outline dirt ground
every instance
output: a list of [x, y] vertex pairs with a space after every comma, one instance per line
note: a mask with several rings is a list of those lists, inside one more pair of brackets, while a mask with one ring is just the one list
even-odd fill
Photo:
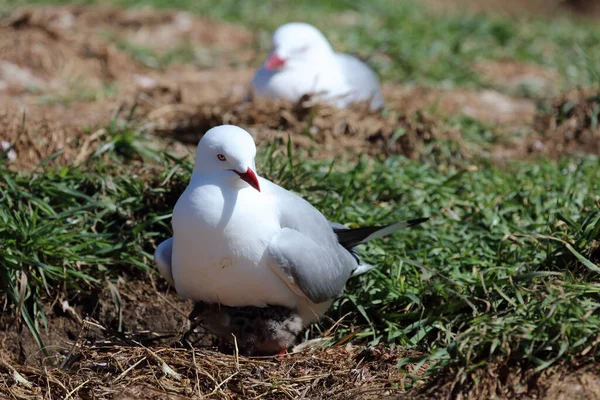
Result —
[[[439, 122], [439, 115], [465, 115], [495, 127], [499, 135], [523, 129], [533, 132], [520, 140], [503, 142], [491, 151], [497, 160], [518, 159], [540, 155], [556, 157], [573, 152], [600, 153], [597, 119], [599, 99], [590, 91], [579, 91], [563, 95], [556, 93], [556, 71], [506, 60], [473, 65], [482, 78], [507, 91], [444, 90], [389, 82], [382, 88], [389, 110], [380, 115], [359, 107], [347, 111], [313, 104], [308, 97], [296, 104], [250, 98], [248, 84], [261, 55], [256, 53], [253, 34], [242, 28], [207, 20], [183, 12], [127, 11], [109, 7], [55, 7], [18, 10], [0, 18], [0, 139], [13, 143], [17, 156], [9, 166], [14, 169], [29, 169], [61, 150], [53, 163], [84, 163], [101, 144], [111, 139], [110, 121], [131, 115], [134, 125], [158, 147], [166, 147], [178, 154], [190, 154], [204, 131], [223, 122], [247, 127], [261, 145], [290, 136], [295, 146], [307, 149], [314, 158], [329, 158], [340, 153], [401, 154], [416, 158], [440, 137], [460, 141], [461, 131]], [[212, 338], [201, 332], [196, 334], [198, 350], [192, 351], [176, 341], [186, 327], [191, 306], [159, 283], [131, 279], [100, 293], [73, 293], [48, 301], [48, 329], [43, 338], [51, 353], [46, 358], [19, 319], [0, 316], [0, 395], [12, 398], [148, 398], [180, 399], [204, 396], [223, 398], [379, 398], [388, 396], [402, 398], [600, 398], [598, 376], [590, 366], [557, 368], [555, 376], [533, 375], [530, 368], [508, 374], [503, 366], [495, 366], [476, 378], [490, 383], [475, 387], [454, 380], [457, 371], [446, 371], [434, 383], [421, 380], [426, 367], [409, 364], [398, 370], [398, 360], [419, 354], [381, 346], [365, 350], [342, 342], [327, 348], [299, 352], [283, 358], [243, 358], [216, 352]], [[179, 45], [184, 53], [192, 51], [194, 62], [154, 66], [134, 57], [128, 47], [148, 48], [160, 57]], [[506, 93], [524, 84], [535, 84], [555, 96], [550, 113], [541, 113], [535, 101]]]

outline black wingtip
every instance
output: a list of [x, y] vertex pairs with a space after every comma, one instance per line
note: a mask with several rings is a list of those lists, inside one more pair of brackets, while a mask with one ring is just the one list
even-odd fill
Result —
[[[429, 217], [425, 217], [401, 222], [398, 222], [382, 226], [373, 226], [350, 229], [346, 228], [334, 228], [334, 233], [337, 235], [338, 241], [341, 245], [347, 249], [350, 249], [355, 246], [362, 243], [391, 234], [398, 230], [413, 227], [429, 220]], [[380, 231], [385, 231], [376, 236], [372, 236]], [[391, 230], [389, 230], [390, 227], [395, 227]]]
[[425, 218], [420, 218], [412, 220], [407, 221], [408, 228], [409, 227], [410, 227], [418, 225], [427, 221], [431, 218], [429, 217], [423, 217]]

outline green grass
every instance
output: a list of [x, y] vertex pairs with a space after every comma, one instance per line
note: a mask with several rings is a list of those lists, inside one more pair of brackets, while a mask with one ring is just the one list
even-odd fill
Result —
[[[356, 221], [361, 225], [376, 222], [367, 210], [382, 201], [386, 204], [378, 213], [391, 213], [385, 218], [398, 219], [425, 214], [433, 217], [427, 227], [373, 246], [369, 254], [380, 255], [370, 260], [383, 267], [357, 281], [350, 299], [364, 309], [365, 321], [376, 327], [363, 330], [363, 335], [372, 335], [374, 341], [392, 341], [404, 346], [422, 346], [439, 357], [439, 349], [447, 357], [468, 364], [486, 359], [491, 355], [502, 355], [528, 359], [543, 367], [562, 353], [576, 355], [594, 342], [600, 320], [593, 313], [600, 304], [600, 290], [595, 283], [600, 269], [595, 263], [578, 261], [578, 257], [588, 256], [600, 232], [600, 208], [595, 195], [599, 189], [598, 159], [591, 158], [579, 162], [516, 164], [504, 170], [486, 166], [476, 171], [465, 170], [453, 173], [400, 160], [389, 160], [371, 173], [360, 173], [360, 190], [355, 203], [346, 205], [340, 219]], [[343, 181], [339, 174], [331, 183]]]
[[[395, 156], [381, 163], [366, 159], [355, 165], [335, 165], [312, 162], [281, 156], [272, 158], [264, 151], [258, 165], [262, 174], [303, 195], [332, 220], [359, 226], [430, 215], [432, 219], [426, 225], [368, 245], [362, 251], [367, 261], [380, 267], [351, 282], [346, 295], [337, 302], [332, 317], [352, 311], [352, 328], [338, 330], [340, 336], [352, 329], [371, 343], [386, 342], [423, 350], [444, 362], [457, 361], [470, 365], [494, 357], [523, 357], [544, 368], [559, 356], [576, 356], [595, 343], [600, 323], [595, 311], [600, 305], [600, 289], [596, 284], [600, 267], [589, 259], [600, 233], [600, 208], [595, 194], [600, 193], [600, 172], [598, 160], [594, 157], [560, 162], [518, 163], [502, 169], [489, 165], [453, 171], [444, 166], [433, 166]], [[80, 168], [50, 169], [34, 173], [1, 171], [0, 198], [0, 240], [7, 251], [0, 256], [3, 290], [15, 305], [24, 304], [22, 315], [44, 322], [40, 301], [65, 288], [84, 290], [101, 285], [121, 274], [150, 269], [153, 244], [170, 235], [169, 220], [171, 209], [189, 177], [190, 163], [165, 158], [149, 172], [147, 181], [135, 177], [133, 167], [105, 165], [101, 160]], [[19, 290], [22, 275], [27, 279], [26, 291]]]
[[193, 63], [196, 59], [193, 46], [189, 43], [176, 45], [169, 49], [163, 53], [159, 53], [150, 47], [140, 46], [124, 41], [118, 41], [116, 46], [120, 49], [131, 55], [133, 59], [151, 68], [163, 68], [173, 63]]
[[[149, 197], [163, 191], [159, 188], [149, 188], [124, 167], [118, 168], [98, 165], [85, 169], [66, 167], [56, 170], [47, 170], [42, 173], [12, 173], [0, 167], [2, 182], [0, 186], [0, 242], [3, 250], [0, 259], [0, 275], [1, 291], [18, 310], [39, 340], [39, 322], [46, 323], [40, 300], [63, 290], [86, 290], [103, 285], [106, 279], [117, 276], [123, 268], [137, 268], [147, 271], [152, 268], [148, 260], [153, 258], [144, 249], [149, 249], [152, 233], [145, 230], [146, 225], [152, 225], [164, 217], [155, 215], [156, 211], [145, 212], [144, 208], [148, 204], [138, 203], [143, 193]], [[136, 225], [131, 225], [137, 215]]]
[[[70, 106], [79, 102], [86, 102], [97, 101], [113, 97], [117, 91], [114, 86], [107, 85], [99, 89], [95, 89], [84, 87], [79, 87], [76, 85], [72, 85], [72, 87], [68, 87], [64, 93], [47, 95], [39, 95], [35, 103], [44, 105], [47, 104], [59, 104], [67, 106]], [[42, 91], [37, 88], [31, 88], [30, 93], [41, 93]]]

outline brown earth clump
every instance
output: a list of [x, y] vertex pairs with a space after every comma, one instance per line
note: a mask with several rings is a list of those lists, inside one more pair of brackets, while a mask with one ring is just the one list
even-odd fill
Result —
[[[121, 35], [142, 31], [150, 37], [153, 28], [161, 33], [182, 18], [180, 13], [163, 13], [145, 10], [128, 11], [116, 8], [78, 7], [19, 9], [0, 19], [0, 139], [14, 145], [17, 156], [10, 168], [30, 169], [51, 155], [61, 152], [52, 162], [60, 164], [77, 164], [86, 160], [98, 147], [111, 138], [104, 129], [116, 118], [125, 119], [135, 107], [134, 120], [163, 105], [199, 101], [215, 101], [230, 92], [241, 93], [240, 82], [249, 82], [249, 72], [227, 68], [202, 72], [188, 65], [173, 65], [165, 70], [153, 69], [136, 61], [102, 34], [103, 29], [111, 29], [110, 20], [114, 19]], [[188, 30], [175, 29], [183, 39], [192, 41], [199, 49], [216, 39], [213, 35], [227, 35], [231, 47], [248, 41], [248, 35], [241, 29], [200, 19], [194, 17]], [[164, 141], [153, 146], [159, 148], [166, 147]], [[25, 117], [24, 129], [21, 128], [24, 113]]]
[[35, 167], [43, 161], [56, 156], [50, 163], [71, 164], [78, 163], [87, 159], [95, 148], [86, 144], [95, 132], [110, 120], [113, 109], [113, 102], [102, 102], [96, 103], [85, 102], [74, 105], [66, 106], [61, 104], [45, 105], [31, 105], [24, 107], [20, 107], [10, 104], [0, 106], [0, 138], [14, 145], [16, 160], [8, 165], [12, 168], [21, 169], [30, 169]]
[[[62, 152], [54, 162], [62, 163], [85, 159], [89, 154], [85, 143], [101, 126], [109, 123], [112, 114], [119, 104], [116, 97], [105, 93], [109, 88], [118, 86], [118, 93], [131, 96], [136, 91], [132, 78], [144, 72], [145, 68], [113, 45], [94, 36], [74, 31], [65, 21], [70, 21], [65, 12], [42, 8], [33, 10], [18, 10], [0, 20], [0, 93], [5, 94], [0, 96], [0, 137], [14, 145], [17, 156], [11, 167], [21, 169], [34, 167], [51, 155]], [[25, 125], [21, 126], [25, 115]]]
[[530, 135], [527, 142], [527, 152], [536, 155], [548, 155], [554, 158], [578, 152], [583, 153], [600, 155], [600, 95], [597, 90], [587, 89], [577, 89], [557, 99], [553, 102], [549, 113], [541, 113], [536, 122], [536, 134]]
[[591, 88], [575, 89], [566, 94], [553, 100], [546, 109], [539, 109], [531, 125], [525, 128], [526, 135], [514, 138], [505, 138], [494, 145], [491, 152], [494, 160], [499, 161], [531, 159], [539, 157], [547, 157], [555, 159], [574, 154], [587, 154], [600, 155], [600, 127], [598, 123], [600, 116], [600, 95], [597, 89]]
[[258, 142], [279, 139], [287, 140], [289, 135], [294, 145], [318, 152], [318, 157], [328, 157], [342, 153], [382, 155], [403, 154], [408, 157], [416, 157], [423, 145], [442, 135], [448, 134], [428, 114], [417, 112], [411, 115], [400, 113], [390, 112], [385, 115], [368, 111], [366, 107], [357, 106], [349, 109], [339, 109], [325, 105], [313, 103], [308, 95], [296, 103], [260, 98], [249, 100], [241, 99], [225, 100], [214, 103], [195, 105], [166, 105], [149, 113], [144, 120], [147, 127], [160, 135], [171, 136], [190, 144], [196, 145], [202, 134], [212, 127], [223, 124], [234, 124], [249, 130]]
[[[136, 60], [119, 46], [120, 41], [112, 37], [123, 37], [124, 40], [143, 37], [150, 48], [167, 49], [187, 44], [195, 51], [209, 48], [218, 48], [220, 57], [234, 50], [248, 46], [253, 37], [243, 29], [195, 17], [185, 13], [152, 11], [148, 10], [125, 10], [113, 7], [43, 7], [32, 9], [19, 9], [0, 19], [0, 89], [12, 97], [12, 102], [31, 103], [32, 97], [39, 101], [39, 93], [54, 97], [45, 101], [98, 100], [98, 90], [113, 91], [120, 95], [131, 95], [133, 90], [168, 85], [167, 81], [204, 84], [215, 81], [215, 74], [210, 75], [211, 80], [205, 78], [197, 68], [176, 66], [171, 70], [162, 70], [150, 67]], [[221, 65], [219, 72], [228, 72], [229, 68]], [[224, 85], [232, 81], [225, 78]], [[220, 95], [226, 93], [221, 86]]]
[[[77, 339], [91, 345], [117, 342], [121, 344], [131, 345], [135, 342], [141, 345], [167, 345], [177, 340], [188, 327], [187, 318], [192, 308], [191, 302], [182, 300], [160, 280], [157, 283], [127, 278], [122, 278], [116, 283], [106, 283], [103, 290], [89, 288], [85, 291], [71, 292], [56, 291], [55, 297], [45, 299], [43, 311], [47, 321], [47, 329], [40, 327], [40, 336], [48, 353], [44, 355], [35, 339], [22, 320], [9, 309], [0, 318], [0, 351], [4, 351], [15, 364], [63, 363], [67, 353], [72, 350], [73, 341]], [[192, 337], [202, 345], [212, 345], [214, 337], [203, 331]]]
[[65, 28], [60, 24], [63, 19], [59, 18], [60, 14], [46, 13], [44, 8], [38, 11], [24, 9], [16, 11], [12, 14], [0, 20], [0, 76], [2, 84], [9, 89], [9, 94], [16, 95], [42, 91], [46, 94], [67, 95], [73, 91], [98, 90], [118, 80], [128, 81], [133, 73], [142, 71], [143, 67], [113, 45], [96, 37]]
[[173, 48], [173, 44], [186, 44], [190, 43], [208, 45], [218, 48], [221, 55], [230, 51], [239, 49], [250, 45], [254, 39], [253, 34], [242, 27], [195, 16], [188, 12], [176, 11], [164, 11], [158, 12], [150, 8], [141, 8], [123, 9], [111, 6], [93, 7], [79, 6], [53, 9], [57, 12], [66, 12], [73, 16], [73, 23], [97, 31], [109, 31], [118, 38], [133, 44], [150, 48], [161, 51], [167, 51]]

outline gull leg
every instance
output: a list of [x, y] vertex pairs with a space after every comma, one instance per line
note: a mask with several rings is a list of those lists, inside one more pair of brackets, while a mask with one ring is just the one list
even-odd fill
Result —
[[282, 348], [279, 353], [278, 358], [280, 359], [284, 359], [286, 354], [288, 354], [287, 349], [288, 348]]
[[222, 353], [229, 353], [230, 351], [230, 346], [227, 340], [224, 338], [220, 336], [218, 336], [218, 344], [217, 342], [218, 351]]
[[201, 321], [202, 320], [187, 320], [190, 325], [189, 329], [183, 334], [180, 340], [183, 345], [184, 343], [184, 346], [188, 345], [191, 347], [193, 347], [192, 343], [190, 339], [190, 336], [196, 328], [200, 325]]
[[195, 303], [194, 308], [191, 312], [188, 317], [189, 329], [181, 336], [181, 341], [184, 345], [189, 344], [192, 348], [193, 346], [189, 338], [190, 336], [197, 327], [201, 324], [202, 320], [200, 316], [204, 310], [204, 303]]

